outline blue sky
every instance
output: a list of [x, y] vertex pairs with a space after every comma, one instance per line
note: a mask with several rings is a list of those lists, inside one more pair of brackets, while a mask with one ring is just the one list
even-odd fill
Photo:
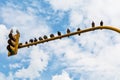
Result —
[[107, 30], [102, 30], [94, 31], [82, 34], [80, 36], [76, 35], [71, 37], [53, 41], [41, 44], [27, 48], [19, 49], [17, 55], [10, 57], [7, 56], [8, 51], [6, 49], [8, 37], [9, 32], [11, 29], [20, 31], [20, 42], [25, 43], [23, 42], [28, 41], [32, 38], [37, 38], [44, 35], [48, 35], [48, 36], [52, 33], [57, 35], [57, 31], [61, 31], [62, 35], [66, 33], [66, 29], [69, 28], [72, 32], [77, 30], [78, 27], [82, 29], [86, 28], [91, 27], [91, 22], [94, 21], [97, 26], [102, 19], [105, 25], [113, 26], [119, 28], [120, 24], [120, 12], [119, 7], [120, 1], [118, 0], [81, 0], [0, 0], [0, 39], [1, 37], [0, 46], [0, 80], [120, 80], [120, 65], [119, 60], [120, 62], [120, 53], [119, 55], [120, 49], [119, 50], [120, 42], [120, 38], [119, 34], [113, 31]]

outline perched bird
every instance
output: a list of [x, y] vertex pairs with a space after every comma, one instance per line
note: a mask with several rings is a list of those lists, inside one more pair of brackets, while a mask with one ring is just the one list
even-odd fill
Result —
[[42, 37], [39, 37], [39, 40], [43, 40]]
[[11, 35], [13, 33], [13, 29], [11, 29], [10, 31]]
[[31, 39], [28, 41], [32, 43], [33, 41], [33, 39]]
[[34, 42], [37, 42], [37, 40], [38, 39], [34, 38]]
[[[80, 31], [82, 29], [78, 28], [77, 31]], [[80, 35], [80, 34], [81, 33], [77, 34]]]
[[100, 24], [100, 26], [103, 26], [103, 21], [101, 21]]
[[22, 43], [19, 43], [19, 45], [22, 45]]
[[53, 36], [54, 38], [54, 34], [50, 34], [51, 39]]
[[67, 29], [67, 33], [70, 33], [70, 29]]
[[58, 36], [61, 36], [61, 32], [57, 31], [59, 32], [57, 32]]
[[[70, 33], [70, 29], [67, 29], [67, 34], [69, 34]], [[68, 35], [68, 37], [69, 37], [69, 36]]]
[[45, 35], [42, 37], [45, 39], [49, 38]]
[[93, 20], [92, 23], [92, 27], [95, 27], [95, 24]]
[[[37, 42], [37, 40], [38, 39], [34, 38], [34, 42]], [[37, 45], [36, 43], [35, 45]]]
[[15, 31], [17, 32], [15, 33], [20, 34], [18, 30]]
[[[27, 40], [25, 43], [26, 44], [28, 44]], [[30, 47], [28, 46], [27, 46], [28, 48]]]
[[82, 29], [78, 28], [77, 31], [80, 31]]
[[25, 43], [26, 44], [28, 44], [27, 40]]
[[11, 29], [11, 30], [8, 36], [9, 36], [9, 38], [13, 40], [14, 42], [15, 40], [15, 38], [13, 38], [13, 34], [11, 33], [13, 33], [13, 29]]

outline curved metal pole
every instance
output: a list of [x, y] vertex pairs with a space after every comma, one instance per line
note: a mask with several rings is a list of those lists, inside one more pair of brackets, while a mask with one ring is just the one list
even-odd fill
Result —
[[62, 36], [57, 36], [50, 38], [42, 40], [35, 42], [27, 44], [19, 45], [18, 48], [22, 48], [34, 45], [46, 42], [54, 40], [59, 39], [66, 37], [68, 37], [74, 35], [83, 33], [96, 30], [103, 29], [113, 30], [114, 31], [120, 33], [120, 29], [115, 27], [109, 26], [98, 26], [90, 28], [89, 28], [75, 32], [73, 32], [61, 35]]

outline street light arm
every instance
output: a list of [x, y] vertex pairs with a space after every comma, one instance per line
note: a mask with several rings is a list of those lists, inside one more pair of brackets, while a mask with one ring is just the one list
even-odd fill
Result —
[[88, 28], [83, 30], [75, 31], [77, 32], [72, 32], [65, 34], [57, 36], [56, 36], [49, 38], [48, 38], [34, 42], [26, 44], [20, 45], [19, 44], [18, 48], [22, 48], [27, 47], [38, 44], [50, 41], [63, 38], [66, 37], [68, 37], [74, 35], [83, 33], [96, 30], [102, 29], [106, 29], [114, 31], [120, 33], [120, 29], [115, 27], [109, 26], [96, 26], [94, 27]]
[[95, 30], [102, 29], [106, 29], [114, 31], [120, 33], [120, 28], [118, 28], [110, 26], [95, 26], [97, 27], [89, 28], [85, 29], [84, 31], [86, 32]]

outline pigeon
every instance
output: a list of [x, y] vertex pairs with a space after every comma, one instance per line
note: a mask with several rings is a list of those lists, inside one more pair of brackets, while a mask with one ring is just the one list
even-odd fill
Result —
[[[78, 28], [77, 31], [80, 31], [82, 29]], [[80, 34], [81, 33], [77, 34], [80, 35]]]
[[53, 36], [54, 38], [54, 34], [50, 34], [51, 39]]
[[95, 27], [95, 24], [92, 20], [92, 27]]
[[22, 45], [22, 43], [19, 43], [19, 45]]
[[45, 35], [42, 37], [45, 39], [47, 39], [47, 36]]
[[12, 30], [11, 28], [10, 33], [13, 33], [13, 29]]
[[82, 29], [78, 28], [77, 31], [80, 31]]
[[31, 39], [28, 41], [32, 43], [33, 41], [33, 39]]
[[39, 40], [43, 40], [42, 37], [39, 37]]
[[26, 44], [28, 44], [27, 40], [25, 43]]
[[20, 34], [18, 30], [15, 31], [17, 32], [15, 33]]
[[103, 21], [101, 21], [100, 24], [100, 26], [103, 26]]
[[[71, 33], [70, 32], [70, 29], [67, 29], [67, 34]], [[69, 38], [69, 35], [68, 36]]]
[[38, 39], [34, 38], [34, 42], [37, 42], [37, 40]]
[[57, 31], [59, 32], [57, 32], [58, 36], [61, 36], [61, 32]]
[[67, 29], [67, 33], [70, 33], [70, 29]]
[[12, 32], [13, 34], [13, 29], [11, 29], [11, 30], [8, 36], [10, 36], [8, 37], [14, 41], [16, 40], [13, 36]]
[[[27, 40], [25, 43], [26, 44], [28, 44]], [[29, 44], [27, 47], [29, 48]]]

